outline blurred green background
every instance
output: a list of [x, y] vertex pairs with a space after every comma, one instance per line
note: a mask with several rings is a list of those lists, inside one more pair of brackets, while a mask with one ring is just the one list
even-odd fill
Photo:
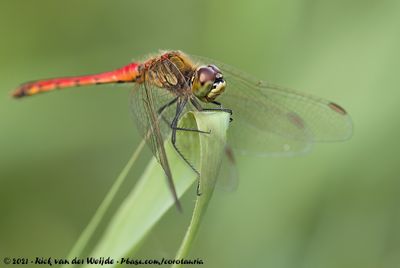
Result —
[[[0, 2], [0, 256], [22, 257], [41, 256], [63, 257], [67, 254], [140, 140], [128, 113], [129, 86], [113, 86], [77, 88], [17, 101], [10, 99], [9, 92], [22, 82], [39, 78], [91, 73], [117, 68], [135, 59], [162, 49], [177, 49], [226, 62], [260, 78], [336, 101], [346, 108], [352, 116], [355, 126], [353, 138], [345, 143], [317, 144], [312, 152], [306, 156], [290, 158], [254, 158], [237, 156], [241, 184], [235, 193], [215, 192], [191, 256], [203, 259], [206, 267], [400, 267], [400, 183], [399, 150], [400, 122], [398, 112], [400, 93], [400, 2], [396, 0], [317, 1], [313, 0], [205, 1], [58, 1], [45, 0], [27, 1], [6, 0]], [[185, 216], [171, 210], [157, 226], [145, 243], [140, 256], [173, 258], [187, 226], [191, 207], [195, 198], [195, 188], [184, 197]], [[151, 155], [148, 148], [134, 168], [120, 198], [132, 187], [142, 172]]]

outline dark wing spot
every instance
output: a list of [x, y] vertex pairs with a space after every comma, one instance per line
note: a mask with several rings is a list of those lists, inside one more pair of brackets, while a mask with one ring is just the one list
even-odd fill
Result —
[[225, 147], [225, 153], [230, 163], [235, 164], [236, 161], [235, 160], [234, 154], [231, 148], [232, 147], [226, 146]]
[[305, 126], [303, 119], [298, 115], [296, 113], [292, 112], [287, 114], [288, 119], [297, 127], [300, 129], [303, 129]]
[[342, 107], [335, 103], [331, 102], [328, 105], [332, 110], [342, 115], [346, 115], [347, 113]]

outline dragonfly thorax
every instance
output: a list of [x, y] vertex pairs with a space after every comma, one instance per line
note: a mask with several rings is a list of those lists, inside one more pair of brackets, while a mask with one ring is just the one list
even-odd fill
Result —
[[226, 83], [220, 70], [214, 65], [209, 65], [205, 66], [201, 66], [197, 68], [193, 75], [192, 80], [192, 91], [195, 96], [204, 102], [210, 102], [215, 100], [218, 96], [224, 92], [226, 85]]

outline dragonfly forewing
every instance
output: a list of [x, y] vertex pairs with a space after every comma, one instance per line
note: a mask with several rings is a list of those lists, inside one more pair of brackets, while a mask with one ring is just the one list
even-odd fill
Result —
[[299, 154], [309, 150], [314, 142], [347, 140], [352, 134], [352, 122], [350, 117], [343, 108], [334, 103], [308, 94], [304, 94], [298, 91], [277, 86], [259, 80], [244, 74], [232, 67], [214, 60], [196, 56], [199, 62], [206, 62], [215, 64], [221, 69], [227, 82], [227, 88], [223, 95], [218, 99], [224, 106], [234, 111], [234, 120], [228, 134], [231, 145], [243, 152], [261, 155]]

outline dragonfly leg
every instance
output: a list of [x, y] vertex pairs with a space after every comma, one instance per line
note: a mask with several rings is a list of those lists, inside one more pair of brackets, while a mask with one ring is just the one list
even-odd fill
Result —
[[[198, 111], [221, 111], [229, 113], [231, 116], [233, 113], [231, 109], [223, 108], [221, 103], [216, 101], [212, 101], [211, 103], [212, 103], [219, 106], [218, 108], [203, 108], [200, 104], [196, 99], [192, 98], [191, 101], [191, 102]], [[230, 116], [230, 122], [234, 121], [233, 120], [232, 116], [231, 118]]]
[[176, 134], [178, 129], [177, 126], [179, 118], [187, 102], [187, 100], [183, 100], [178, 102], [175, 116], [171, 123], [172, 133], [171, 138], [171, 142], [173, 146], [176, 151], [180, 156], [188, 165], [198, 176], [199, 178], [200, 174], [197, 170], [188, 160], [182, 153], [179, 149], [176, 144]]
[[220, 103], [221, 102], [215, 101], [210, 102], [220, 107], [221, 108], [222, 108], [222, 104]]
[[203, 195], [202, 194], [200, 190], [200, 179], [198, 179], [197, 185], [197, 189], [196, 189], [198, 197], [199, 196]]
[[171, 127], [174, 129], [180, 131], [184, 131], [193, 132], [205, 134], [209, 134], [212, 132], [210, 131], [204, 131], [196, 129], [185, 128], [177, 127]]
[[167, 125], [171, 125], [171, 124], [162, 114], [166, 108], [171, 107], [169, 106], [173, 105], [176, 101], [177, 103], [178, 97], [175, 98], [169, 102], [160, 107], [157, 111], [158, 116], [162, 116], [161, 117], [163, 120]]
[[177, 96], [176, 98], [175, 98], [169, 102], [162, 106], [157, 110], [158, 115], [162, 114], [166, 108], [167, 108], [172, 105], [176, 102], [177, 102], [178, 98]]
[[175, 127], [163, 116], [162, 117], [163, 121], [173, 129], [174, 129], [178, 131], [197, 132], [195, 133], [209, 134], [212, 132], [210, 131], [204, 131], [196, 129], [189, 128]]
[[[216, 101], [214, 101], [210, 102], [218, 106], [219, 106], [220, 109], [224, 109], [223, 108], [221, 103]], [[229, 115], [232, 115], [232, 110], [228, 109], [225, 110], [229, 110], [227, 112], [231, 114]], [[233, 120], [233, 119], [231, 116], [230, 119], [229, 119], [231, 123]]]
[[196, 129], [187, 128], [175, 127], [170, 123], [166, 117], [162, 115], [165, 109], [177, 102], [178, 98], [175, 98], [166, 104], [160, 107], [157, 111], [158, 115], [161, 116], [162, 120], [168, 125], [172, 128], [181, 131], [187, 131], [201, 133], [206, 134], [210, 134], [210, 131], [204, 131]]
[[200, 111], [222, 111], [230, 114], [231, 116], [232, 114], [232, 110], [227, 108], [223, 108], [222, 107], [218, 108], [204, 108]]
[[211, 102], [212, 103], [221, 106], [217, 108], [203, 108], [200, 104], [196, 99], [192, 98], [191, 101], [191, 102], [198, 111], [221, 111], [229, 113], [231, 115], [232, 115], [232, 111], [231, 109], [223, 108], [221, 104], [220, 103], [215, 101]]

